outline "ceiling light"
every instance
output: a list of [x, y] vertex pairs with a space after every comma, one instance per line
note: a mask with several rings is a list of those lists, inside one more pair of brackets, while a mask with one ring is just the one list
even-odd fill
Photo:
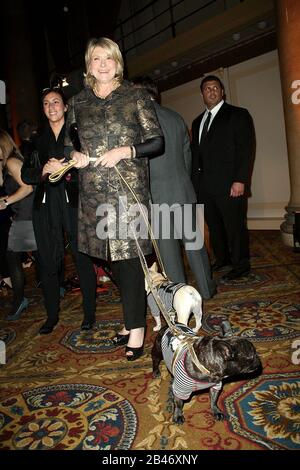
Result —
[[69, 84], [66, 77], [65, 77], [63, 78], [62, 79], [62, 87], [70, 86], [69, 85]]
[[159, 75], [160, 73], [160, 69], [155, 69], [154, 72], [155, 75]]
[[239, 41], [241, 37], [241, 34], [237, 32], [237, 33], [232, 34], [232, 39], [235, 41]]
[[173, 67], [177, 67], [178, 66], [178, 62], [176, 61], [172, 61], [171, 64]]
[[260, 21], [257, 25], [259, 29], [265, 29], [267, 26], [267, 22], [263, 20], [264, 21]]

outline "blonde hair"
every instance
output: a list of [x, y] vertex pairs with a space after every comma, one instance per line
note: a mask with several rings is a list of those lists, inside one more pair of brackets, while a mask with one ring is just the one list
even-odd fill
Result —
[[0, 130], [0, 147], [3, 160], [3, 167], [7, 164], [7, 160], [10, 156], [17, 155], [23, 159], [23, 158], [17, 146], [11, 137], [5, 130], [1, 129]]
[[86, 85], [93, 89], [96, 83], [96, 78], [89, 72], [93, 52], [96, 47], [102, 47], [116, 63], [116, 73], [115, 80], [119, 83], [121, 83], [123, 79], [124, 64], [121, 52], [117, 43], [108, 38], [104, 37], [99, 38], [94, 38], [90, 39], [87, 45], [85, 56], [86, 72], [84, 81]]

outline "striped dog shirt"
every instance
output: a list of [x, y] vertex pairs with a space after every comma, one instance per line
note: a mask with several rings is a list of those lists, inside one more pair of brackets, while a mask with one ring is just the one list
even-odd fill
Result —
[[[159, 297], [166, 309], [168, 313], [173, 309], [173, 299], [175, 295], [178, 290], [186, 285], [182, 283], [167, 283], [161, 285], [158, 289], [158, 293]], [[153, 316], [160, 316], [160, 310], [158, 306], [152, 293], [150, 292], [147, 297], [148, 304], [150, 309]]]
[[[217, 390], [220, 390], [222, 386], [222, 382], [207, 382], [190, 376], [187, 370], [186, 365], [188, 350], [186, 346], [184, 346], [178, 355], [175, 363], [173, 367], [174, 374], [174, 378], [172, 386], [172, 390], [175, 397], [186, 401], [194, 391], [200, 390], [212, 387]], [[164, 334], [161, 341], [162, 352], [165, 363], [170, 373], [172, 373], [172, 367], [173, 357], [178, 346], [180, 340], [172, 334], [169, 327]], [[183, 334], [190, 336], [196, 336], [194, 332], [188, 327], [182, 324], [176, 324], [176, 327], [180, 329]]]

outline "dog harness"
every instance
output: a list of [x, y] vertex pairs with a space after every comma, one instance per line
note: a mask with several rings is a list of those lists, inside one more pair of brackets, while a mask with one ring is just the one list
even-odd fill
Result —
[[[173, 299], [175, 295], [178, 290], [187, 284], [181, 283], [163, 283], [158, 289], [158, 294], [168, 313], [173, 310]], [[150, 292], [148, 295], [147, 299], [149, 307], [153, 316], [160, 316], [160, 310], [158, 306], [152, 293]]]
[[[189, 358], [188, 350], [186, 346], [183, 347], [175, 359], [175, 363], [173, 365], [173, 359], [180, 340], [172, 334], [169, 328], [168, 328], [162, 338], [161, 342], [163, 358], [168, 369], [174, 377], [172, 388], [174, 396], [183, 400], [187, 400], [194, 391], [200, 390], [208, 388], [212, 388], [216, 390], [220, 390], [222, 386], [222, 382], [207, 382], [190, 376], [186, 367], [186, 362]], [[195, 333], [188, 327], [178, 323], [177, 326], [185, 335], [195, 337]]]

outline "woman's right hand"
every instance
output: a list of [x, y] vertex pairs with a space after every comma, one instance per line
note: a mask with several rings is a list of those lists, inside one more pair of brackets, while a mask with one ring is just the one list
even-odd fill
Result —
[[84, 168], [89, 165], [89, 157], [88, 155], [81, 152], [76, 151], [72, 151], [70, 156], [72, 160], [76, 161], [76, 164], [73, 166], [76, 168]]

